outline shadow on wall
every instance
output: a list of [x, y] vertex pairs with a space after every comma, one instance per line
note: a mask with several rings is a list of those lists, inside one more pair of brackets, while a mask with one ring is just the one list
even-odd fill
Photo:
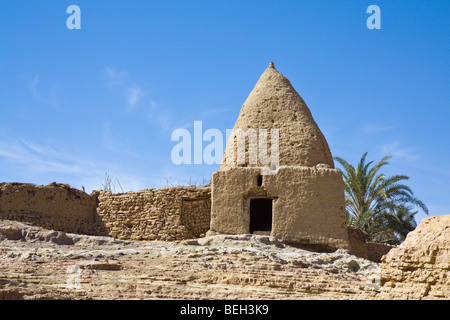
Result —
[[370, 242], [367, 241], [368, 234], [361, 230], [357, 228], [351, 227], [347, 227], [350, 244], [351, 249], [351, 253], [359, 257], [367, 259], [375, 262], [380, 263], [382, 256], [388, 253], [388, 252], [395, 247], [387, 244], [382, 244]]

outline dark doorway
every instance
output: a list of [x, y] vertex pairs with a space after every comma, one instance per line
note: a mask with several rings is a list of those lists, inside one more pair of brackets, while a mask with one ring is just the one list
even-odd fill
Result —
[[256, 231], [262, 231], [270, 233], [272, 226], [272, 199], [250, 199], [250, 221], [249, 232], [253, 233]]

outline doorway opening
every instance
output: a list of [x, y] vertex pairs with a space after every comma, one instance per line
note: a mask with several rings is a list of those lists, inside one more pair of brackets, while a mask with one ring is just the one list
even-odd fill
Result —
[[273, 203], [272, 205], [273, 199], [250, 199], [250, 219], [249, 232], [257, 234], [265, 234], [270, 235], [272, 227], [272, 213]]

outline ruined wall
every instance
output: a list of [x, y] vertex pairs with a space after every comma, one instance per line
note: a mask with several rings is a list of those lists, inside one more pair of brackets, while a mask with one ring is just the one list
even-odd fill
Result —
[[390, 251], [394, 246], [389, 245], [370, 242], [367, 241], [367, 234], [363, 231], [357, 228], [347, 227], [350, 245], [350, 252], [355, 255], [375, 262], [380, 263], [382, 257]]
[[138, 240], [177, 240], [198, 237], [209, 230], [210, 222], [210, 188], [182, 187], [168, 187], [160, 189], [147, 189], [136, 192], [114, 194], [110, 192], [98, 191], [94, 193], [98, 199], [97, 218], [97, 235], [111, 236], [119, 239]]
[[95, 198], [79, 190], [72, 188], [68, 185], [53, 183], [46, 186], [37, 186], [32, 184], [18, 183], [0, 183], [0, 219], [14, 220], [18, 221], [27, 222], [44, 228], [72, 233], [89, 234], [94, 234], [95, 230], [95, 219], [97, 203]]
[[147, 189], [136, 192], [131, 192], [118, 194], [102, 191], [95, 191], [90, 195], [66, 185], [54, 183], [46, 186], [37, 186], [32, 184], [18, 183], [1, 183], [0, 188], [0, 219], [27, 222], [47, 229], [79, 234], [111, 236], [119, 239], [138, 240], [177, 240], [198, 237], [209, 230], [210, 222], [210, 188], [182, 187], [171, 187], [159, 189]]
[[248, 209], [250, 198], [273, 198], [273, 218], [271, 235], [284, 241], [303, 244], [322, 245], [338, 248], [348, 249], [349, 245], [345, 219], [344, 187], [341, 174], [338, 170], [319, 167], [305, 167], [281, 166], [274, 175], [263, 175], [262, 186], [257, 187], [257, 176], [261, 173], [259, 168], [232, 168], [214, 172], [212, 180], [213, 187], [211, 221], [211, 231], [229, 234], [249, 233], [250, 214]]

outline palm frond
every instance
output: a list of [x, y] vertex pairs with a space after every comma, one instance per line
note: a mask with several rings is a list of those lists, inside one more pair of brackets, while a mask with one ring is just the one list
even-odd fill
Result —
[[416, 225], [414, 215], [418, 212], [412, 210], [412, 207], [418, 207], [427, 214], [429, 213], [427, 206], [420, 200], [415, 197], [411, 188], [403, 182], [409, 179], [409, 176], [398, 174], [389, 177], [379, 171], [382, 167], [389, 164], [388, 160], [393, 156], [384, 156], [379, 162], [370, 161], [366, 162], [368, 152], [364, 152], [359, 162], [355, 167], [342, 158], [338, 157], [333, 158], [341, 165], [342, 169], [338, 168], [342, 174], [345, 190], [346, 217], [348, 225], [358, 228], [369, 233], [369, 238], [373, 241], [387, 243], [398, 243], [404, 240], [406, 234], [414, 229]]

